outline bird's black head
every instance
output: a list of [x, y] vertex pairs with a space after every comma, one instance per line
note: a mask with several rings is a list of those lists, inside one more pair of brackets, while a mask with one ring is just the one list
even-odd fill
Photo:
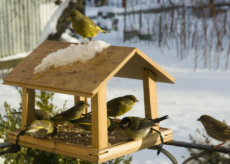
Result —
[[129, 117], [126, 117], [122, 119], [120, 123], [120, 127], [123, 129], [125, 129], [129, 127], [131, 123], [131, 121]]
[[139, 100], [133, 95], [125, 95], [127, 96], [123, 96], [128, 98], [135, 102], [139, 102]]

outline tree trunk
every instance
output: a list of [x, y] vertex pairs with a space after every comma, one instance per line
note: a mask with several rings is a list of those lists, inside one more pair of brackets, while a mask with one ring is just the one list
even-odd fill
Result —
[[70, 1], [70, 2], [67, 8], [64, 10], [57, 23], [56, 29], [56, 33], [52, 34], [49, 35], [47, 39], [48, 40], [56, 40], [56, 41], [60, 39], [63, 32], [64, 33], [65, 31], [68, 27], [70, 23], [70, 20], [68, 19], [70, 11], [75, 10], [77, 10], [84, 14], [85, 12], [84, 4], [84, 0], [79, 0], [75, 3], [74, 3]]

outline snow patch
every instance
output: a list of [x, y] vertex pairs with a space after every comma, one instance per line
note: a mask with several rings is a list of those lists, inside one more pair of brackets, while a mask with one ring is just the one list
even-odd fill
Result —
[[80, 43], [79, 40], [71, 36], [67, 33], [62, 33], [60, 40], [66, 42], [71, 42]]
[[96, 55], [98, 53], [100, 53], [105, 49], [111, 45], [107, 43], [99, 40], [100, 41], [94, 41], [90, 42], [87, 44], [77, 44], [79, 45], [72, 44], [68, 47], [64, 49], [60, 49], [56, 52], [54, 52], [45, 57], [39, 65], [34, 69], [34, 74], [38, 73], [42, 73], [48, 70], [49, 70], [50, 67], [54, 66], [55, 68], [70, 64], [77, 62], [86, 62], [89, 60], [93, 59]]
[[30, 52], [22, 52], [24, 53], [13, 54], [9, 56], [1, 58], [0, 61], [1, 62], [12, 60], [17, 59], [23, 58], [27, 57]]

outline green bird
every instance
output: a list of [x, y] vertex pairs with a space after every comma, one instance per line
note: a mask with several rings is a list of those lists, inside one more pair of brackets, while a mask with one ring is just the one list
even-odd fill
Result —
[[55, 136], [57, 133], [57, 129], [52, 122], [53, 121], [43, 120], [36, 120], [32, 122], [32, 123], [25, 126], [26, 128], [26, 129], [21, 131], [17, 136], [16, 144], [18, 142], [19, 136], [22, 136], [26, 134], [27, 133], [33, 137], [38, 138], [46, 138], [50, 136]]
[[79, 34], [79, 35], [83, 37], [83, 39], [82, 43], [84, 42], [85, 38], [91, 38], [90, 42], [98, 33], [108, 33], [108, 32], [102, 29], [97, 25], [89, 18], [80, 13], [78, 10], [74, 10], [76, 11], [72, 11], [69, 15], [70, 15], [70, 19], [72, 24], [72, 26], [75, 32]]
[[230, 140], [230, 126], [210, 116], [206, 115], [202, 115], [197, 121], [200, 121], [203, 125], [208, 135], [213, 138], [219, 141], [220, 141], [224, 142], [220, 144], [213, 147], [219, 148], [220, 147], [228, 141]]
[[[68, 121], [72, 123], [73, 123], [73, 124], [78, 126], [80, 128], [86, 131], [91, 131], [91, 115], [87, 115], [89, 116], [86, 116], [82, 118], [74, 120]], [[111, 132], [115, 129], [115, 124], [113, 120], [111, 118], [107, 117], [107, 123], [108, 131]]]
[[85, 101], [79, 101], [75, 104], [76, 105], [67, 110], [61, 113], [54, 116], [55, 117], [49, 118], [56, 124], [62, 124], [71, 120], [79, 119], [81, 116], [83, 112], [86, 107], [89, 107], [89, 104]]
[[164, 116], [159, 118], [151, 119], [136, 117], [126, 117], [121, 120], [120, 125], [121, 128], [124, 129], [124, 133], [131, 139], [134, 140], [138, 140], [142, 139], [146, 137], [150, 131], [151, 127], [156, 125], [158, 123], [168, 118], [168, 115]]
[[[48, 115], [45, 111], [41, 110], [35, 109], [35, 119], [38, 120], [50, 120]], [[11, 113], [14, 114], [22, 114], [22, 112], [13, 112], [15, 113]]]
[[135, 102], [139, 102], [134, 95], [127, 95], [123, 97], [119, 97], [111, 100], [107, 102], [107, 112], [108, 116], [112, 117], [116, 117], [115, 118], [124, 114], [130, 110], [131, 110], [131, 109], [135, 103]]

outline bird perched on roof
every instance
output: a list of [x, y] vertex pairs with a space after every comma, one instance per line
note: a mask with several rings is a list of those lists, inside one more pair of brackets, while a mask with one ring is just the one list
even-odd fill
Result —
[[19, 137], [25, 135], [27, 133], [33, 137], [38, 138], [46, 138], [51, 136], [55, 136], [57, 133], [57, 129], [52, 122], [53, 121], [43, 120], [36, 120], [32, 122], [32, 123], [25, 126], [26, 128], [26, 129], [21, 131], [17, 136], [16, 145], [18, 142]]
[[74, 10], [76, 11], [72, 11], [69, 15], [70, 15], [70, 21], [71, 19], [72, 26], [76, 33], [77, 33], [84, 38], [83, 39], [82, 43], [84, 42], [85, 38], [91, 38], [91, 42], [93, 38], [94, 37], [99, 33], [108, 33], [108, 32], [102, 29], [97, 25], [89, 18], [85, 16], [77, 10]]
[[200, 121], [203, 125], [208, 135], [213, 138], [219, 141], [220, 141], [224, 142], [220, 144], [213, 147], [219, 148], [220, 147], [228, 141], [230, 140], [230, 126], [210, 116], [206, 115], [202, 115], [197, 121]]
[[151, 119], [136, 117], [126, 117], [121, 120], [120, 125], [121, 128], [124, 129], [125, 134], [131, 139], [134, 140], [138, 140], [142, 139], [146, 137], [150, 131], [151, 127], [156, 125], [158, 123], [168, 118], [168, 115], [164, 116], [159, 118]]
[[79, 101], [75, 104], [76, 105], [67, 110], [61, 113], [54, 116], [55, 117], [49, 118], [56, 124], [61, 124], [67, 122], [71, 120], [79, 119], [81, 116], [83, 112], [86, 107], [89, 107], [89, 104], [85, 101]]
[[[79, 119], [68, 121], [74, 124], [75, 125], [76, 125], [82, 129], [87, 131], [91, 131], [91, 126], [92, 128], [91, 123], [91, 115], [88, 115], [84, 117]], [[107, 117], [107, 123], [108, 131], [111, 132], [115, 129], [115, 124], [113, 120], [111, 118]]]
[[135, 103], [135, 102], [139, 102], [134, 95], [127, 95], [123, 97], [119, 97], [111, 100], [107, 102], [107, 112], [108, 116], [112, 117], [116, 117], [115, 118], [124, 114], [130, 110], [131, 110], [131, 109]]

